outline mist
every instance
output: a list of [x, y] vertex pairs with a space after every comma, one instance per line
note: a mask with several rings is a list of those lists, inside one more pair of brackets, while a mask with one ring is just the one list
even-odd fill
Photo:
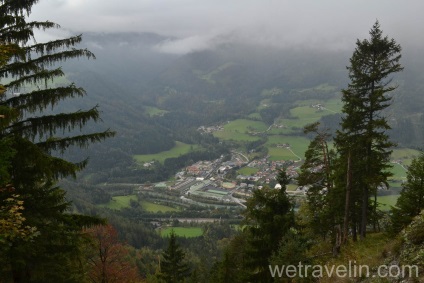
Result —
[[146, 32], [158, 34], [168, 38], [155, 47], [156, 51], [164, 53], [181, 54], [211, 49], [226, 43], [244, 43], [261, 46], [338, 50], [352, 49], [357, 39], [368, 38], [368, 31], [377, 19], [380, 23], [384, 34], [396, 39], [402, 46], [424, 47], [424, 38], [417, 36], [417, 27], [424, 27], [424, 19], [421, 14], [424, 9], [424, 2], [417, 0], [405, 2], [390, 0], [367, 1], [363, 0], [348, 1], [326, 0], [319, 1], [311, 0], [292, 1], [288, 0], [271, 0], [267, 1], [239, 0], [228, 1], [218, 0], [199, 1], [191, 0], [176, 1], [164, 0], [145, 0], [141, 1], [135, 0], [107, 1], [101, 0], [45, 0], [34, 6], [31, 16], [33, 20], [49, 20], [60, 24], [64, 31], [68, 33], [100, 32], [104, 33], [117, 32]]

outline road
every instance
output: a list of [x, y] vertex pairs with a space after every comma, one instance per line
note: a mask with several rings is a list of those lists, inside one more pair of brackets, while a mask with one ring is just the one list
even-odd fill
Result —
[[230, 151], [234, 154], [236, 154], [242, 156], [246, 161], [247, 164], [249, 162], [249, 158], [242, 153], [240, 152], [234, 151]]

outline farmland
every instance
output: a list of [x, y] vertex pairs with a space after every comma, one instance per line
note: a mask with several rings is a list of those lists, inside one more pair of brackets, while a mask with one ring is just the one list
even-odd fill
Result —
[[137, 201], [137, 196], [135, 195], [127, 195], [125, 196], [114, 196], [107, 204], [103, 204], [99, 205], [99, 206], [108, 208], [116, 210], [121, 210], [119, 209], [130, 207], [130, 204], [131, 200], [136, 201]]
[[214, 135], [216, 137], [224, 140], [245, 141], [254, 141], [260, 139], [260, 137], [252, 135], [252, 133], [257, 132], [255, 133], [267, 131], [267, 126], [263, 122], [244, 119], [238, 119], [228, 123], [228, 124], [224, 125], [224, 130], [215, 132]]
[[152, 213], [163, 212], [167, 212], [180, 211], [180, 209], [156, 203], [143, 200], [143, 201], [140, 202], [142, 209], [148, 212], [154, 212]]
[[135, 202], [140, 204], [142, 209], [148, 212], [156, 213], [159, 212], [169, 212], [180, 211], [180, 209], [173, 207], [144, 200], [139, 202], [136, 195], [132, 194], [133, 195], [119, 196], [113, 196], [111, 200], [107, 203], [98, 205], [98, 206], [107, 208], [115, 210], [120, 210], [124, 208], [129, 208], [131, 205], [131, 201]]
[[172, 230], [175, 234], [180, 237], [185, 237], [189, 238], [198, 237], [203, 235], [203, 229], [199, 227], [168, 227], [161, 230], [161, 236], [164, 237], [169, 237], [169, 236]]

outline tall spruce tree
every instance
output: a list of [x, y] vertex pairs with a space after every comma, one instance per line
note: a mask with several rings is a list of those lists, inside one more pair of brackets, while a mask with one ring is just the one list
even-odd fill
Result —
[[178, 244], [177, 241], [175, 232], [172, 229], [170, 236], [167, 249], [162, 254], [163, 258], [160, 264], [161, 273], [160, 276], [163, 279], [168, 283], [176, 283], [183, 282], [190, 274], [190, 269], [188, 265], [184, 260], [185, 256], [184, 252]]
[[[108, 130], [98, 133], [69, 135], [70, 132], [77, 133], [87, 122], [100, 120], [97, 107], [70, 113], [55, 113], [56, 106], [63, 100], [85, 95], [84, 90], [72, 84], [58, 87], [51, 83], [55, 78], [65, 75], [57, 64], [69, 59], [81, 57], [95, 57], [89, 50], [73, 48], [81, 41], [81, 35], [39, 44], [34, 37], [34, 29], [42, 29], [59, 28], [57, 24], [47, 21], [41, 22], [37, 21], [27, 22], [26, 17], [30, 14], [32, 6], [39, 0], [0, 0], [0, 44], [10, 47], [8, 55], [10, 59], [0, 67], [0, 81], [8, 91], [0, 97], [0, 113], [1, 117], [0, 141], [7, 144], [10, 151], [8, 166], [9, 181], [13, 190], [1, 190], [0, 203], [16, 194], [20, 196], [23, 206], [22, 215], [25, 220], [25, 225], [35, 228], [38, 234], [31, 238], [31, 242], [16, 238], [7, 243], [7, 251], [0, 255], [0, 277], [6, 282], [81, 282], [83, 274], [78, 273], [78, 258], [82, 239], [81, 232], [83, 227], [103, 222], [98, 219], [81, 215], [74, 215], [67, 213], [69, 205], [65, 198], [65, 192], [53, 184], [61, 177], [72, 176], [86, 164], [85, 160], [78, 163], [72, 163], [53, 155], [56, 151], [63, 152], [70, 146], [85, 146], [92, 142], [100, 141], [114, 134]], [[54, 114], [45, 114], [48, 108]]]
[[[344, 115], [341, 122], [342, 129], [338, 131], [335, 141], [341, 160], [339, 160], [341, 175], [339, 187], [346, 188], [346, 193], [351, 193], [345, 208], [349, 210], [350, 218], [358, 216], [358, 227], [361, 238], [366, 236], [367, 225], [372, 214], [369, 212], [376, 212], [377, 204], [376, 200], [377, 188], [385, 183], [391, 174], [388, 170], [391, 166], [388, 162], [394, 144], [390, 141], [386, 131], [390, 128], [383, 112], [391, 103], [390, 93], [398, 87], [392, 83], [392, 75], [404, 69], [399, 63], [401, 56], [401, 47], [394, 40], [383, 36], [378, 20], [370, 31], [370, 39], [358, 40], [348, 67], [350, 82], [347, 88], [342, 91], [343, 110]], [[374, 196], [374, 203], [370, 204], [370, 196]], [[359, 206], [361, 212], [354, 211]], [[357, 225], [351, 228], [356, 229]]]
[[248, 199], [245, 214], [246, 222], [249, 226], [244, 232], [247, 238], [247, 244], [245, 248], [245, 270], [248, 274], [248, 282], [272, 282], [273, 280], [269, 271], [269, 266], [272, 254], [278, 251], [279, 243], [290, 228], [294, 227], [295, 222], [294, 217], [294, 207], [286, 192], [286, 187], [289, 183], [289, 178], [285, 171], [280, 171], [276, 180], [281, 184], [282, 189], [272, 189], [265, 187], [260, 190], [255, 190], [252, 197]]

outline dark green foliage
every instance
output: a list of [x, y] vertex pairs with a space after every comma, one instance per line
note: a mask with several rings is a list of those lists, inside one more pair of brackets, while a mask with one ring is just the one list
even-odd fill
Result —
[[420, 213], [424, 208], [424, 153], [421, 153], [421, 155], [413, 160], [407, 171], [407, 182], [403, 184], [403, 187], [400, 196], [397, 201], [396, 206], [392, 208], [391, 223], [391, 232], [398, 233], [413, 221], [411, 220]]
[[[342, 91], [343, 111], [345, 115], [342, 119], [341, 130], [337, 131], [336, 144], [340, 157], [340, 181], [337, 185], [341, 188], [349, 187], [348, 191], [352, 192], [352, 196], [347, 207], [353, 210], [357, 209], [355, 204], [360, 204], [360, 212], [351, 212], [350, 218], [354, 217], [353, 213], [357, 214], [360, 225], [358, 227], [361, 237], [365, 237], [368, 223], [372, 214], [376, 214], [376, 201], [370, 205], [370, 196], [376, 197], [377, 187], [386, 182], [390, 175], [388, 162], [391, 154], [391, 149], [394, 145], [389, 139], [387, 131], [390, 127], [383, 112], [391, 103], [391, 97], [387, 95], [397, 87], [392, 82], [391, 75], [403, 69], [399, 63], [401, 47], [392, 39], [383, 36], [378, 22], [376, 22], [370, 32], [370, 39], [358, 40], [348, 68], [350, 81], [348, 87]], [[352, 178], [355, 182], [346, 183], [347, 170], [348, 156], [350, 156]]]
[[329, 151], [327, 143], [331, 135], [326, 131], [321, 129], [319, 122], [308, 125], [304, 128], [304, 134], [314, 133], [315, 135], [311, 141], [305, 154], [305, 160], [300, 169], [300, 173], [297, 180], [299, 185], [307, 189], [307, 202], [308, 210], [311, 214], [308, 224], [311, 229], [318, 235], [325, 238], [335, 224], [338, 205], [331, 200], [334, 196], [333, 186], [334, 170], [333, 166], [334, 152]]
[[[281, 240], [278, 249], [271, 258], [270, 262], [271, 266], [285, 266], [292, 265], [296, 266], [300, 263], [303, 265], [307, 264], [311, 264], [311, 260], [307, 257], [306, 252], [311, 246], [307, 238], [302, 235], [299, 231], [294, 229], [290, 229], [284, 236]], [[300, 282], [313, 282], [313, 278], [302, 278]]]
[[280, 171], [278, 178], [278, 182], [282, 185], [282, 189], [273, 189], [265, 188], [254, 191], [253, 195], [248, 201], [245, 213], [246, 221], [248, 225], [246, 233], [248, 240], [246, 247], [246, 254], [245, 267], [249, 274], [249, 280], [256, 282], [270, 282], [271, 276], [268, 266], [270, 262], [270, 258], [277, 249], [280, 241], [290, 228], [294, 226], [294, 216], [293, 205], [288, 197], [286, 193], [286, 187], [289, 182], [289, 179], [285, 171]]
[[73, 84], [57, 87], [52, 83], [54, 79], [64, 75], [63, 70], [55, 64], [74, 58], [84, 57], [89, 58], [95, 57], [89, 50], [72, 48], [81, 41], [81, 35], [43, 43], [33, 43], [35, 29], [58, 28], [57, 24], [49, 22], [25, 21], [33, 5], [39, 1], [21, 0], [19, 1], [0, 1], [0, 43], [9, 46], [18, 46], [9, 56], [10, 60], [0, 66], [0, 79], [7, 78], [7, 83], [3, 85], [8, 91], [7, 95], [0, 95], [0, 109], [6, 118], [0, 125], [0, 145], [10, 147], [0, 159], [7, 162], [6, 166], [2, 164], [2, 169], [8, 170], [9, 181], [14, 188], [0, 193], [0, 203], [16, 194], [23, 203], [22, 215], [25, 219], [25, 224], [36, 229], [30, 240], [16, 238], [9, 241], [5, 252], [0, 255], [1, 272], [0, 277], [7, 282], [82, 282], [84, 274], [79, 271], [80, 254], [81, 245], [84, 240], [81, 232], [82, 228], [104, 222], [97, 218], [67, 213], [71, 205], [65, 198], [65, 192], [54, 185], [60, 177], [73, 176], [87, 163], [84, 159], [74, 163], [52, 155], [56, 152], [62, 152], [71, 146], [84, 147], [93, 142], [98, 142], [114, 134], [109, 130], [99, 133], [83, 133], [82, 128], [89, 122], [95, 122], [100, 120], [97, 106], [87, 110], [64, 113], [57, 112], [58, 104], [65, 99], [83, 96], [86, 92]]
[[162, 256], [163, 258], [160, 264], [161, 273], [160, 277], [164, 279], [166, 283], [171, 283], [184, 282], [184, 279], [190, 275], [190, 269], [187, 263], [184, 262], [185, 254], [177, 242], [176, 236], [173, 230], [170, 235], [169, 241], [167, 249], [163, 252]]

